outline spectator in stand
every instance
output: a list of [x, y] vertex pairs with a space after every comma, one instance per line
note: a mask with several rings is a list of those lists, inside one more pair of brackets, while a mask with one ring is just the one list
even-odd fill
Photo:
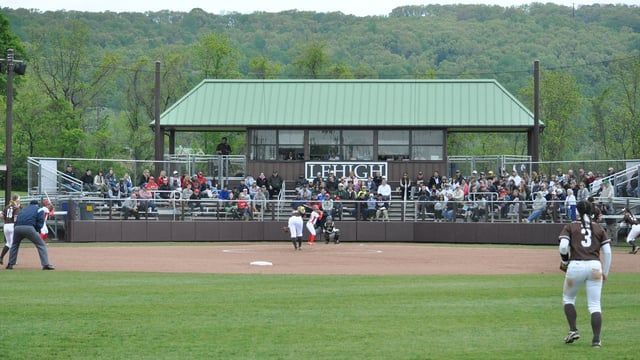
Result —
[[615, 190], [615, 171], [613, 167], [609, 167], [607, 171], [607, 173], [605, 177], [609, 179], [610, 184]]
[[440, 222], [443, 220], [444, 216], [444, 211], [446, 208], [445, 194], [441, 193], [438, 196], [438, 200], [435, 202], [434, 207], [434, 218], [435, 222]]
[[458, 168], [455, 172], [455, 175], [451, 178], [452, 186], [456, 184], [458, 184], [459, 185], [464, 178], [464, 177], [459, 169]]
[[253, 212], [254, 214], [258, 212], [263, 212], [266, 207], [267, 201], [266, 194], [266, 190], [267, 192], [266, 186], [263, 186], [258, 189], [258, 191], [255, 195], [252, 202]]
[[[392, 191], [391, 187], [387, 182], [386, 178], [382, 178], [380, 185], [377, 188], [377, 194], [382, 195], [385, 201], [389, 201], [391, 198]], [[387, 208], [388, 210], [388, 206], [387, 204]]]
[[237, 203], [238, 211], [239, 215], [241, 216], [243, 220], [251, 220], [250, 206], [249, 202], [248, 195], [244, 193], [240, 193], [238, 197]]
[[435, 185], [436, 189], [441, 190], [443, 186], [442, 185], [442, 178], [439, 173], [438, 170], [435, 170], [429, 179], [429, 183], [426, 185], [430, 187], [428, 188], [432, 190]]
[[455, 221], [455, 217], [456, 207], [455, 200], [453, 200], [453, 194], [451, 193], [447, 193], [446, 195], [444, 208], [442, 212], [443, 217], [449, 222], [451, 222]]
[[102, 194], [104, 195], [108, 192], [109, 188], [109, 184], [106, 179], [102, 170], [99, 170], [97, 175], [95, 176], [93, 180], [93, 184], [97, 190], [98, 191]]
[[148, 169], [144, 169], [138, 182], [138, 187], [145, 187], [151, 176], [150, 177], [150, 172]]
[[603, 214], [614, 214], [613, 207], [613, 202], [614, 194], [613, 187], [610, 183], [608, 179], [604, 179], [602, 186], [602, 190], [600, 194], [600, 204], [601, 210]]
[[322, 174], [321, 172], [317, 172], [316, 177], [313, 179], [312, 184], [314, 188], [321, 188], [319, 187], [325, 183], [324, 177], [323, 179]]
[[247, 193], [248, 193], [250, 189], [249, 188], [246, 183], [244, 179], [241, 179], [238, 185], [235, 190], [236, 194], [240, 194], [244, 192], [246, 189]]
[[584, 183], [579, 183], [577, 192], [576, 201], [587, 201], [590, 195], [589, 191]]
[[333, 216], [334, 210], [334, 202], [331, 196], [331, 192], [326, 192], [326, 194], [323, 200], [322, 199], [322, 204], [321, 208], [330, 216]]
[[422, 183], [427, 184], [427, 178], [426, 180], [422, 171], [419, 171], [414, 180], [413, 185], [411, 188], [411, 199], [415, 199], [416, 197], [416, 193], [420, 190]]
[[182, 191], [181, 196], [180, 198], [184, 201], [187, 201], [187, 205], [188, 205], [188, 201], [193, 193], [193, 187], [191, 183], [192, 182], [188, 182], [185, 187]]
[[121, 205], [122, 194], [120, 192], [120, 186], [116, 184], [110, 188], [107, 194], [107, 197], [112, 205], [119, 206]]
[[118, 179], [115, 174], [113, 168], [109, 168], [109, 169], [105, 177], [110, 187], [117, 185], [118, 181]]
[[194, 191], [196, 188], [200, 191], [204, 191], [202, 190], [206, 189], [207, 179], [204, 175], [203, 171], [201, 170], [200, 169], [197, 173], [196, 177], [195, 177], [197, 181], [197, 186], [194, 186]]
[[417, 212], [419, 218], [424, 221], [426, 218], [426, 213], [433, 211], [433, 203], [429, 200], [431, 200], [431, 192], [427, 187], [427, 183], [423, 182], [420, 186], [417, 192], [418, 205]]
[[[217, 199], [218, 197], [218, 191], [216, 187], [215, 186], [213, 187], [208, 184], [207, 183], [206, 189], [200, 193], [201, 198], [206, 199]], [[175, 197], [178, 198], [180, 194], [177, 190], [175, 193]]]
[[262, 188], [263, 186], [267, 187], [268, 185], [268, 180], [265, 175], [264, 172], [260, 172], [260, 173], [257, 179], [256, 180], [258, 187]]
[[544, 215], [546, 211], [547, 207], [547, 201], [544, 196], [542, 192], [537, 192], [533, 201], [532, 206], [532, 211], [528, 218], [523, 221], [527, 223], [531, 223], [535, 221], [541, 217], [544, 219]]
[[593, 172], [589, 171], [584, 181], [587, 187], [588, 188], [596, 179], [596, 177]]
[[271, 177], [269, 178], [268, 182], [268, 186], [270, 197], [270, 199], [277, 197], [280, 192], [282, 187], [283, 181], [282, 177], [279, 175], [277, 170], [274, 170]]
[[158, 188], [158, 184], [156, 182], [154, 177], [152, 176], [150, 176], [145, 186], [145, 188], [146, 188], [155, 193], [155, 192]]
[[79, 191], [83, 188], [77, 182], [78, 180], [75, 175], [75, 173], [71, 164], [67, 164], [64, 173], [63, 177], [62, 182], [63, 187], [69, 191]]
[[216, 154], [221, 155], [229, 155], [233, 151], [228, 143], [228, 141], [227, 137], [222, 137], [221, 142], [221, 143], [217, 145], [216, 150]]
[[125, 173], [122, 178], [124, 190], [123, 189], [123, 194], [125, 198], [129, 196], [133, 191], [134, 189], [132, 181], [130, 175], [127, 173]]
[[[251, 199], [253, 199], [255, 198], [255, 194], [259, 191], [259, 188], [256, 182], [254, 181], [250, 187], [249, 190], [249, 194]], [[299, 193], [298, 191], [297, 193]]]
[[371, 189], [371, 191], [378, 192], [378, 187], [382, 184], [383, 180], [383, 178], [379, 170], [374, 173], [373, 181], [375, 189]]
[[156, 212], [156, 203], [154, 200], [154, 193], [147, 187], [143, 187], [139, 189], [137, 196], [139, 200], [139, 206], [138, 208], [139, 212], [144, 213], [150, 210]]
[[555, 179], [556, 180], [552, 179], [555, 183], [561, 185], [559, 186], [564, 186], [566, 179], [562, 169], [561, 168], [557, 168], [556, 171]]
[[369, 191], [374, 192], [377, 190], [377, 186], [373, 179], [373, 177], [369, 176], [365, 182], [366, 187], [365, 190]]
[[579, 168], [578, 173], [576, 177], [576, 181], [586, 183], [586, 179], [587, 177], [585, 174], [585, 169], [583, 168]]
[[382, 220], [385, 221], [389, 221], [389, 217], [388, 213], [389, 205], [383, 194], [379, 193], [378, 192], [376, 203], [376, 221]]
[[137, 198], [137, 193], [134, 191], [129, 198], [127, 198], [123, 204], [122, 209], [124, 220], [128, 220], [129, 216], [134, 216], [135, 219], [138, 220], [140, 219], [139, 206], [140, 204]]
[[[191, 177], [187, 171], [186, 170], [180, 178], [180, 188], [184, 190], [187, 186], [187, 184], [191, 184]], [[192, 187], [193, 189], [193, 186]]]
[[169, 182], [169, 178], [165, 176], [165, 177], [161, 178], [161, 182], [157, 189], [158, 191], [158, 198], [164, 201], [165, 205], [166, 204], [172, 203], [172, 202], [175, 197], [175, 193], [176, 189], [172, 188], [172, 187]]
[[365, 218], [371, 221], [374, 219], [376, 211], [377, 200], [373, 193], [369, 191], [368, 196], [368, 197], [366, 201], [366, 207]]
[[248, 175], [244, 177], [244, 183], [246, 183], [250, 190], [252, 186], [256, 183], [256, 179], [252, 178], [254, 177], [250, 175]]
[[169, 177], [169, 184], [173, 190], [181, 190], [182, 186], [181, 179], [177, 170], [173, 170], [171, 177]]
[[339, 197], [344, 200], [351, 200], [355, 199], [355, 193], [353, 198], [349, 198], [349, 194], [347, 190], [348, 189], [350, 188], [352, 193], [353, 193], [353, 184], [351, 183], [350, 182], [348, 186], [347, 184], [347, 189], [345, 189], [345, 185], [341, 183], [341, 184], [338, 185], [338, 188], [334, 196]]
[[566, 194], [566, 199], [565, 197], [564, 205], [567, 217], [571, 218], [571, 222], [576, 221], [576, 198], [573, 193], [573, 189], [567, 189]]
[[576, 182], [576, 183], [581, 182], [583, 181], [584, 175], [584, 169], [579, 169], [581, 176], [580, 180], [574, 173], [573, 169], [568, 169], [566, 174], [564, 175], [565, 183], [571, 183], [572, 180]]
[[98, 188], [94, 185], [93, 184], [93, 176], [91, 173], [91, 169], [87, 169], [84, 174], [80, 180], [81, 182], [82, 180], [82, 190], [85, 191], [90, 192], [94, 192], [98, 191]]
[[307, 203], [307, 201], [306, 200], [302, 198], [301, 193], [298, 192], [292, 200], [290, 204], [290, 205], [293, 210], [297, 209], [301, 206], [305, 206]]
[[218, 196], [219, 200], [224, 201], [225, 201], [229, 200], [231, 192], [228, 190], [228, 186], [226, 185], [224, 185], [222, 190], [219, 191]]
[[407, 200], [411, 200], [411, 192], [412, 182], [407, 172], [404, 172], [399, 182], [400, 195], [403, 201]]
[[192, 215], [196, 214], [195, 213], [195, 208], [198, 207], [201, 214], [204, 210], [200, 195], [200, 190], [195, 188], [188, 199], [188, 203], [187, 203]]
[[343, 200], [341, 197], [337, 196], [332, 196], [333, 200], [333, 217], [342, 220], [343, 212], [346, 210], [344, 206]]
[[336, 191], [338, 186], [338, 182], [333, 173], [331, 173], [328, 177], [325, 183], [325, 189], [330, 192], [332, 192], [332, 193]]
[[309, 200], [312, 198], [313, 194], [312, 190], [309, 187], [313, 185], [310, 183], [307, 185], [308, 184], [303, 185], [301, 189], [298, 191], [303, 199], [308, 201]]

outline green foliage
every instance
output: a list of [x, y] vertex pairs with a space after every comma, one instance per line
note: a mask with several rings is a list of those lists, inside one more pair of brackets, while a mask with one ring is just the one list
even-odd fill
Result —
[[595, 354], [590, 345], [590, 329], [584, 289], [578, 296], [578, 322], [583, 338], [569, 346], [562, 342], [567, 330], [561, 303], [562, 274], [490, 276], [336, 276], [252, 275], [53, 272], [14, 270], [3, 272], [0, 314], [0, 348], [12, 350], [4, 353], [6, 359], [42, 358], [53, 359], [134, 358], [303, 359], [437, 359], [592, 358], [599, 355], [608, 358], [634, 358], [634, 316], [630, 317], [637, 305], [636, 292], [640, 279], [635, 273], [611, 275], [603, 291], [603, 354]]
[[[17, 57], [28, 60], [27, 76], [15, 77], [15, 160], [33, 156], [111, 156], [150, 159], [153, 155], [153, 133], [150, 125], [154, 118], [154, 61], [161, 61], [161, 112], [168, 108], [204, 78], [409, 78], [449, 79], [464, 78], [494, 78], [532, 110], [532, 61], [539, 59], [543, 70], [542, 117], [545, 127], [541, 147], [543, 160], [568, 160], [592, 156], [595, 148], [602, 157], [640, 158], [640, 137], [634, 90], [640, 35], [640, 7], [620, 5], [563, 6], [552, 4], [534, 3], [515, 7], [480, 5], [440, 5], [406, 6], [390, 9], [389, 16], [356, 17], [339, 13], [317, 13], [304, 11], [210, 14], [196, 8], [187, 13], [171, 11], [132, 13], [16, 10], [3, 8], [0, 17], [0, 51], [13, 46]], [[527, 153], [524, 134], [465, 134], [453, 134], [448, 141], [449, 154]], [[214, 148], [222, 134], [179, 133], [177, 145], [207, 149]], [[64, 134], [46, 140], [40, 133], [59, 128]], [[236, 152], [244, 146], [243, 134], [233, 134]], [[5, 93], [5, 76], [0, 73], [0, 95]]]
[[282, 71], [282, 67], [281, 65], [270, 62], [266, 56], [262, 56], [250, 60], [250, 68], [249, 75], [251, 78], [262, 79], [273, 79], [277, 78]]
[[235, 78], [239, 77], [238, 66], [237, 62], [239, 55], [236, 50], [231, 44], [229, 37], [224, 34], [210, 33], [202, 37], [193, 47], [194, 58], [197, 68], [202, 74], [203, 78], [212, 78], [216, 79], [231, 78]]
[[329, 63], [329, 62], [326, 52], [327, 43], [324, 41], [313, 41], [308, 44], [302, 49], [300, 54], [294, 61], [294, 65], [296, 69], [296, 73], [299, 77], [304, 78], [318, 79], [325, 77], [325, 70]]
[[[576, 130], [576, 121], [582, 101], [579, 87], [574, 75], [561, 71], [541, 71], [540, 88], [540, 119], [544, 124], [544, 130], [540, 140], [541, 160], [568, 159], [573, 159], [571, 154], [574, 154], [578, 144], [574, 139], [580, 139]], [[533, 108], [533, 80], [529, 86], [521, 92], [529, 99], [530, 108]]]

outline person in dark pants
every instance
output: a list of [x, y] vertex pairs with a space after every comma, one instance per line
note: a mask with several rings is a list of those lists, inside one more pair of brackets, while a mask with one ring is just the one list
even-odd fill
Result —
[[26, 238], [35, 244], [38, 252], [43, 270], [56, 270], [49, 262], [46, 245], [39, 234], [40, 230], [44, 224], [44, 213], [38, 211], [38, 200], [32, 200], [29, 205], [20, 212], [14, 224], [14, 234], [13, 243], [10, 250], [9, 261], [6, 269], [12, 269], [16, 262], [21, 241]]

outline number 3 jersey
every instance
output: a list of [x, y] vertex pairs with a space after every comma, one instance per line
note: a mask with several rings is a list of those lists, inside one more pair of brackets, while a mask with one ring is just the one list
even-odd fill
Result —
[[565, 238], [569, 240], [570, 248], [570, 260], [600, 260], [600, 249], [603, 245], [611, 242], [611, 241], [608, 235], [599, 224], [592, 223], [590, 228], [589, 223], [586, 223], [586, 228], [583, 228], [581, 222], [572, 222], [572, 223], [565, 225], [559, 236], [559, 240]]

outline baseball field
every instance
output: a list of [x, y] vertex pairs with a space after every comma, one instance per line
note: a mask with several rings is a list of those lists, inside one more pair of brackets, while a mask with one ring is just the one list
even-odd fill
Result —
[[577, 306], [581, 339], [567, 346], [562, 340], [568, 331], [561, 304], [563, 274], [558, 269], [559, 258], [556, 247], [526, 246], [468, 246], [415, 244], [317, 244], [296, 252], [288, 242], [267, 243], [165, 244], [86, 244], [50, 243], [49, 256], [57, 271], [41, 271], [35, 248], [23, 244], [15, 270], [0, 270], [0, 356], [4, 359], [582, 359], [587, 358], [630, 359], [637, 358], [638, 298], [640, 291], [640, 255], [628, 255], [624, 246], [615, 246], [612, 271], [603, 288], [603, 314], [602, 349], [591, 349], [591, 333], [584, 289], [579, 294]]

